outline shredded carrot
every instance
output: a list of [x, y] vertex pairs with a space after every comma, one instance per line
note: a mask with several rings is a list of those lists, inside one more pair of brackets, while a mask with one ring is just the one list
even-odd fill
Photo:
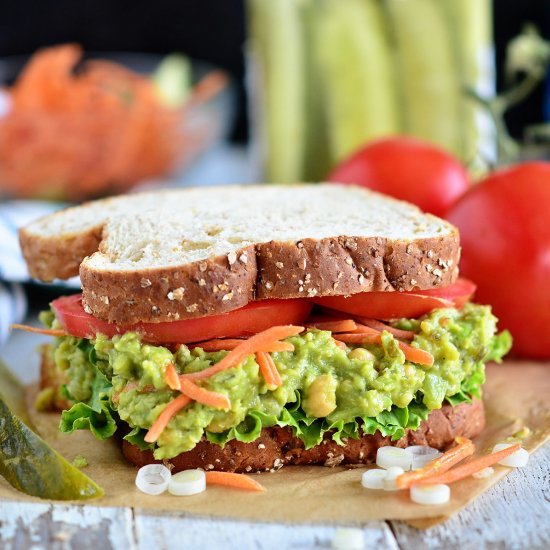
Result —
[[[230, 351], [234, 349], [239, 345], [243, 343], [244, 339], [213, 339], [211, 340], [188, 345], [191, 349], [200, 348], [206, 352], [225, 351]], [[294, 346], [287, 342], [275, 342], [260, 351], [272, 352], [294, 351]]]
[[232, 350], [220, 361], [214, 365], [202, 371], [181, 375], [184, 379], [197, 380], [207, 378], [227, 369], [237, 366], [248, 356], [254, 354], [258, 351], [264, 351], [277, 341], [298, 334], [304, 330], [304, 327], [289, 325], [272, 327], [251, 337], [243, 342]]
[[366, 343], [371, 344], [375, 344], [380, 343], [380, 333], [344, 333], [342, 334], [338, 334], [338, 340], [345, 343], [358, 344], [364, 344]]
[[402, 342], [399, 342], [399, 346], [408, 361], [422, 365], [431, 366], [434, 364], [434, 356], [430, 353], [417, 347], [411, 346]]
[[264, 352], [271, 353], [289, 351], [291, 352], [295, 350], [294, 345], [288, 342], [284, 342], [277, 341], [260, 350]]
[[449, 484], [467, 477], [499, 462], [508, 456], [520, 449], [521, 445], [518, 443], [500, 451], [483, 456], [470, 461], [462, 465], [444, 472], [421, 479], [417, 484], [421, 485], [432, 484]]
[[358, 334], [369, 334], [378, 335], [382, 332], [381, 331], [360, 323], [356, 323], [356, 330], [351, 332]]
[[231, 403], [227, 395], [205, 389], [205, 388], [200, 387], [182, 375], [179, 377], [181, 385], [180, 391], [192, 399], [207, 406], [218, 409], [231, 409]]
[[244, 341], [241, 339], [214, 339], [206, 341], [187, 345], [190, 349], [199, 348], [203, 349], [206, 352], [210, 352], [221, 351], [225, 350], [229, 351], [234, 349]]
[[341, 349], [346, 350], [347, 348], [346, 344], [343, 342], [337, 339], [335, 339], [333, 338], [335, 344]]
[[180, 390], [181, 386], [181, 383], [179, 379], [177, 371], [173, 363], [169, 363], [166, 367], [165, 376], [166, 374], [166, 381], [169, 387], [174, 390]]
[[422, 468], [414, 471], [409, 471], [396, 478], [396, 486], [400, 489], [405, 489], [415, 484], [419, 484], [423, 479], [428, 478], [434, 474], [438, 475], [448, 470], [453, 466], [474, 453], [475, 448], [471, 440], [463, 437], [457, 437], [454, 441], [458, 444], [446, 452], [440, 457], [431, 461]]
[[305, 326], [308, 327], [315, 328], [321, 330], [330, 331], [334, 333], [347, 332], [351, 332], [357, 329], [357, 326], [354, 320], [348, 319], [343, 320], [336, 320], [316, 322], [309, 323]]
[[268, 387], [273, 388], [280, 387], [282, 384], [282, 380], [279, 372], [277, 368], [275, 363], [272, 358], [268, 353], [264, 352], [257, 352], [255, 355], [262, 374], [265, 380]]
[[127, 189], [140, 181], [169, 172], [182, 157], [184, 161], [193, 157], [211, 136], [211, 128], [185, 116], [188, 110], [209, 101], [227, 85], [228, 77], [222, 71], [210, 71], [194, 86], [186, 103], [178, 108], [166, 107], [159, 98], [152, 79], [112, 62], [101, 60], [81, 60], [82, 50], [77, 44], [66, 44], [38, 50], [26, 65], [13, 86], [9, 89], [12, 109], [0, 122], [0, 180], [4, 188], [19, 196], [34, 196], [79, 199]]
[[[399, 346], [408, 361], [422, 365], [431, 366], [434, 362], [434, 358], [432, 354], [419, 348], [398, 341]], [[381, 333], [374, 333], [366, 332], [364, 333], [354, 333], [338, 334], [338, 340], [346, 343], [363, 344], [381, 344]]]
[[262, 492], [266, 490], [265, 487], [255, 480], [243, 474], [214, 471], [205, 472], [207, 484], [212, 484], [219, 485], [231, 488], [253, 491]]
[[187, 396], [182, 394], [170, 402], [160, 414], [151, 427], [143, 439], [149, 443], [155, 443], [173, 417], [182, 409], [190, 403], [191, 399]]
[[66, 336], [70, 335], [63, 329], [49, 329], [37, 327], [27, 326], [29, 325], [17, 324], [10, 324], [10, 328], [13, 329], [20, 330], [28, 332], [41, 334], [58, 337]]
[[374, 319], [362, 317], [357, 317], [356, 320], [368, 327], [380, 331], [387, 331], [394, 335], [395, 337], [400, 339], [409, 340], [413, 339], [415, 335], [414, 331], [403, 330], [395, 328], [390, 325]]

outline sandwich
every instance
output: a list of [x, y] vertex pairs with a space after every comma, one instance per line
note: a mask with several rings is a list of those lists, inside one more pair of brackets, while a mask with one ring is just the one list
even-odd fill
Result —
[[509, 333], [497, 333], [497, 320], [488, 307], [470, 301], [476, 286], [458, 277], [459, 237], [456, 227], [413, 206], [361, 188], [320, 184], [285, 186], [243, 186], [156, 191], [94, 201], [43, 217], [20, 230], [21, 246], [31, 274], [44, 282], [80, 275], [82, 293], [58, 298], [40, 318], [56, 340], [42, 349], [41, 407], [62, 408], [60, 428], [64, 433], [87, 428], [99, 439], [119, 437], [125, 458], [137, 466], [163, 461], [176, 471], [192, 468], [237, 472], [274, 471], [285, 465], [322, 464], [329, 466], [372, 463], [380, 446], [428, 445], [444, 451], [457, 436], [474, 437], [485, 427], [481, 394], [486, 362], [501, 359], [511, 346]]

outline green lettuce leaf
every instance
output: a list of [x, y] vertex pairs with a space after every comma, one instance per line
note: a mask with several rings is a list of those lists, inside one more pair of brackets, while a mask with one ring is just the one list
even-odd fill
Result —
[[[117, 428], [117, 417], [110, 405], [110, 392], [112, 385], [106, 376], [95, 365], [95, 376], [92, 386], [91, 398], [86, 402], [80, 402], [76, 403], [67, 411], [63, 411], [61, 416], [60, 429], [63, 433], [71, 433], [76, 430], [83, 429], [89, 429], [95, 437], [102, 440], [111, 437], [115, 432]], [[66, 386], [62, 391], [67, 398], [71, 399], [71, 395]]]
[[147, 450], [154, 450], [155, 445], [151, 443], [147, 443], [144, 438], [147, 432], [147, 430], [136, 427], [132, 431], [125, 435], [123, 439], [136, 446], [142, 451]]
[[471, 403], [472, 398], [481, 399], [481, 387], [485, 381], [485, 366], [482, 364], [478, 364], [473, 373], [467, 379], [462, 382], [460, 391], [454, 395], [446, 398], [446, 401], [455, 406], [461, 403]]

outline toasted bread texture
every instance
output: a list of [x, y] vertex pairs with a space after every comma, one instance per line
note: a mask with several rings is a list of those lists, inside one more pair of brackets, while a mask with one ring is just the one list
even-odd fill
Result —
[[368, 291], [404, 291], [445, 286], [456, 280], [460, 252], [458, 231], [455, 227], [408, 204], [358, 187], [327, 184], [290, 186], [237, 186], [214, 188], [197, 188], [130, 195], [95, 201], [44, 217], [21, 230], [19, 239], [32, 276], [44, 280], [70, 277], [80, 272], [85, 309], [96, 317], [116, 323], [153, 322], [187, 319], [226, 312], [243, 306], [254, 299], [347, 295]]
[[[264, 428], [259, 438], [252, 443], [245, 443], [234, 440], [228, 442], [223, 448], [204, 439], [191, 451], [184, 453], [164, 462], [169, 464], [174, 472], [189, 469], [199, 468], [240, 473], [277, 470], [285, 465], [310, 465], [319, 464], [332, 467], [340, 465], [368, 464], [375, 463], [377, 448], [389, 445], [404, 447], [412, 445], [427, 445], [443, 451], [453, 443], [455, 437], [460, 436], [471, 438], [476, 436], [483, 430], [485, 423], [483, 403], [477, 399], [470, 403], [465, 403], [455, 406], [445, 404], [441, 409], [432, 411], [427, 420], [422, 422], [417, 431], [408, 430], [404, 437], [396, 441], [382, 435], [378, 432], [372, 435], [364, 435], [359, 439], [348, 439], [345, 446], [340, 446], [326, 434], [322, 443], [305, 451], [303, 442], [293, 434], [289, 427], [278, 427]], [[132, 463], [139, 467], [152, 463], [161, 463], [154, 459], [152, 451], [143, 451], [123, 440], [123, 454]]]

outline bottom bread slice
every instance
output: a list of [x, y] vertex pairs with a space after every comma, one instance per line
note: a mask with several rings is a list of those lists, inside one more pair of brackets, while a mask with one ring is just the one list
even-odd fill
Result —
[[412, 445], [427, 445], [443, 451], [452, 444], [456, 436], [473, 438], [483, 430], [485, 423], [483, 403], [479, 400], [475, 400], [471, 403], [465, 403], [455, 406], [445, 404], [441, 409], [432, 411], [427, 420], [422, 422], [417, 431], [408, 430], [404, 437], [394, 442], [378, 433], [371, 435], [364, 435], [359, 439], [348, 439], [345, 446], [337, 445], [327, 432], [321, 444], [306, 450], [302, 441], [294, 435], [289, 427], [279, 427], [263, 428], [259, 438], [252, 442], [245, 443], [234, 440], [228, 442], [223, 448], [204, 439], [199, 442], [194, 449], [164, 461], [156, 461], [151, 450], [143, 451], [123, 439], [123, 454], [130, 462], [139, 467], [152, 463], [163, 463], [171, 465], [173, 472], [189, 469], [199, 468], [240, 473], [277, 470], [286, 465], [311, 465], [318, 464], [333, 467], [340, 465], [367, 464], [375, 462], [377, 449], [389, 445], [404, 447]]

